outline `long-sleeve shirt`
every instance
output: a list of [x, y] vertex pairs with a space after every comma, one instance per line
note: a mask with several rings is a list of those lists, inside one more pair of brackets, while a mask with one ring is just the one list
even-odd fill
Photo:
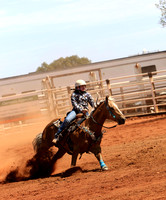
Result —
[[87, 111], [88, 109], [88, 102], [92, 108], [93, 106], [94, 108], [94, 101], [91, 95], [87, 92], [86, 91], [82, 92], [78, 90], [76, 90], [72, 93], [71, 97], [71, 101], [73, 108], [73, 110], [77, 113], [79, 113], [86, 109]]

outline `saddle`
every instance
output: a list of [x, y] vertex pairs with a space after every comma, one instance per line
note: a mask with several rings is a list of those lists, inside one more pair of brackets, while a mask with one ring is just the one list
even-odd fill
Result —
[[[71, 140], [69, 136], [77, 129], [81, 129], [84, 133], [88, 133], [92, 139], [93, 142], [96, 142], [97, 140], [97, 139], [92, 131], [87, 127], [81, 125], [83, 121], [84, 122], [87, 119], [83, 113], [80, 113], [76, 115], [76, 119], [70, 123], [68, 127], [67, 127], [60, 133], [58, 143], [57, 141], [56, 147], [60, 147], [65, 149], [69, 154], [72, 154], [73, 150], [73, 145]], [[61, 124], [62, 123], [64, 122], [60, 120], [62, 119], [59, 119], [54, 122], [53, 123], [55, 127], [59, 128]], [[68, 144], [68, 148], [67, 149], [63, 146], [66, 146], [66, 144]]]
[[[73, 122], [77, 121], [78, 124], [80, 124], [86, 119], [83, 113], [80, 113], [76, 115], [76, 119], [69, 124], [69, 128], [71, 124], [72, 126]], [[58, 128], [60, 127], [60, 126], [63, 122], [61, 119], [61, 118], [53, 122], [54, 126]], [[81, 120], [78, 120], [79, 119]]]
[[[86, 127], [81, 125], [83, 121], [87, 120], [86, 119], [85, 115], [82, 113], [80, 113], [76, 115], [76, 119], [69, 124], [69, 126], [64, 129], [59, 136], [59, 139], [58, 144], [60, 140], [61, 141], [66, 138], [66, 139], [70, 138], [68, 136], [74, 132], [75, 130], [79, 128], [80, 129], [84, 132], [88, 133], [91, 137], [94, 142], [97, 141], [96, 136], [95, 138], [94, 132], [93, 132]], [[63, 121], [60, 120], [62, 119], [59, 119], [54, 122], [52, 123], [58, 128], [59, 128]]]

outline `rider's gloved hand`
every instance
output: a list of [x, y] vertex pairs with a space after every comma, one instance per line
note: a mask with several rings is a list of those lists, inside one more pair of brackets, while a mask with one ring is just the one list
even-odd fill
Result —
[[83, 112], [82, 113], [85, 115], [87, 115], [85, 114], [89, 111], [85, 109], [81, 111]]
[[84, 110], [84, 112], [83, 113], [87, 120], [89, 118], [89, 114], [88, 110]]

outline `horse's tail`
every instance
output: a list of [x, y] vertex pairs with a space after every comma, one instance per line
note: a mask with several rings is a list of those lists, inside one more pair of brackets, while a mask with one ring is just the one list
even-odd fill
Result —
[[42, 138], [42, 133], [38, 133], [40, 134], [37, 134], [32, 143], [34, 151], [37, 153], [38, 152], [42, 149], [43, 145], [42, 141], [43, 143]]

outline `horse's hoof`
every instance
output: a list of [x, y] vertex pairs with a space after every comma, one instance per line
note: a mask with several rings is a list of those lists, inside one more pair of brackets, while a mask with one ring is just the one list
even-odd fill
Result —
[[108, 167], [107, 166], [103, 166], [101, 169], [103, 170], [101, 171], [107, 171], [108, 169]]

